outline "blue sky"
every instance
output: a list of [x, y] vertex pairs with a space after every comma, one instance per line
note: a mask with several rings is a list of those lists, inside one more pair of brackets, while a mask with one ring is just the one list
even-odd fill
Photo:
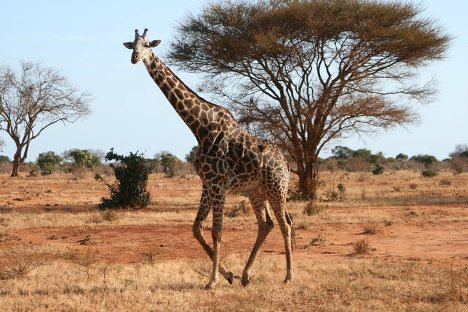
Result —
[[[98, 149], [107, 152], [112, 146], [120, 154], [138, 151], [150, 157], [161, 151], [170, 151], [182, 159], [196, 143], [194, 137], [147, 74], [143, 64], [131, 65], [130, 60], [131, 52], [123, 47], [122, 42], [133, 40], [135, 28], [149, 28], [149, 39], [162, 39], [162, 44], [156, 48], [156, 52], [163, 60], [178, 22], [190, 13], [198, 13], [207, 2], [191, 0], [151, 1], [100, 1], [78, 0], [68, 1], [52, 0], [28, 1], [17, 0], [2, 3], [0, 14], [0, 37], [2, 41], [0, 52], [0, 64], [18, 67], [21, 60], [39, 62], [45, 66], [57, 69], [79, 90], [88, 92], [94, 97], [90, 105], [92, 115], [73, 124], [55, 125], [47, 130], [31, 144], [28, 160], [33, 162], [39, 153], [51, 150], [60, 153], [71, 148]], [[457, 144], [468, 144], [468, 87], [466, 75], [468, 71], [468, 21], [466, 17], [468, 2], [460, 0], [454, 1], [423, 0], [418, 2], [426, 9], [425, 14], [436, 19], [454, 39], [445, 60], [422, 70], [421, 77], [435, 76], [439, 92], [432, 104], [419, 108], [421, 119], [419, 123], [405, 128], [397, 128], [366, 137], [353, 137], [330, 145], [345, 145], [353, 149], [367, 148], [375, 152], [382, 151], [388, 158], [402, 152], [411, 156], [422, 153], [435, 155], [439, 160], [447, 157]], [[177, 75], [196, 91], [201, 76], [189, 74], [178, 68], [173, 68]], [[14, 145], [3, 131], [0, 136], [6, 144], [1, 153], [13, 157]], [[326, 150], [322, 156], [329, 155]]]

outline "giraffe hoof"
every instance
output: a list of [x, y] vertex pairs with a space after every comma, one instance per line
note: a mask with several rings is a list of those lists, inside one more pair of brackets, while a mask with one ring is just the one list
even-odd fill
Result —
[[229, 284], [233, 284], [234, 279], [234, 275], [233, 273], [229, 271], [228, 273], [227, 271], [227, 276], [225, 277], [226, 279], [229, 283]]
[[289, 284], [292, 280], [292, 275], [290, 275], [288, 274], [285, 279], [284, 282], [284, 284]]
[[210, 290], [214, 288], [215, 284], [215, 283], [214, 281], [210, 281], [205, 287], [204, 289], [206, 290]]
[[248, 277], [243, 277], [241, 281], [241, 282], [244, 287], [248, 286], [250, 282], [250, 278]]

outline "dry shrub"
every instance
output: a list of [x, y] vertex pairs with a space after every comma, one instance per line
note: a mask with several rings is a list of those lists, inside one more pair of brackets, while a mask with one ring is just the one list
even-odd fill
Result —
[[156, 259], [156, 252], [155, 250], [151, 250], [146, 252], [141, 253], [142, 258], [143, 262], [148, 264], [152, 266], [154, 266]]
[[238, 204], [232, 207], [231, 209], [226, 212], [225, 211], [225, 216], [232, 218], [249, 215], [252, 210], [250, 206], [247, 202], [246, 200], [241, 200]]
[[363, 239], [358, 241], [353, 244], [353, 251], [352, 255], [359, 255], [370, 254], [372, 250], [372, 249], [368, 240], [369, 239]]
[[0, 173], [3, 174], [11, 173], [12, 169], [12, 167], [11, 162], [1, 161], [0, 162]]
[[400, 186], [393, 186], [392, 188], [394, 192], [398, 192], [398, 193], [402, 192], [402, 190]]
[[11, 233], [1, 231], [0, 234], [0, 242], [5, 242], [10, 241], [16, 238], [10, 234]]
[[449, 186], [451, 185], [451, 181], [445, 178], [443, 180], [442, 178], [439, 182], [439, 185], [444, 186]]
[[24, 278], [29, 273], [45, 264], [46, 258], [44, 254], [37, 253], [28, 251], [26, 248], [20, 248], [1, 255], [2, 261], [0, 265], [0, 280], [14, 279], [19, 278]]
[[363, 173], [359, 175], [357, 179], [357, 182], [361, 182], [361, 183], [366, 181], [367, 177], [368, 176], [364, 173]]
[[114, 211], [108, 209], [101, 212], [101, 216], [104, 221], [106, 221], [110, 222], [115, 221], [119, 219], [119, 215]]
[[324, 236], [321, 234], [319, 234], [311, 240], [308, 246], [315, 246], [324, 245], [326, 240]]
[[411, 183], [410, 182], [409, 187], [411, 190], [416, 190], [418, 186], [416, 183]]
[[305, 206], [302, 213], [308, 216], [318, 215], [322, 210], [323, 209], [319, 206], [313, 201], [309, 201]]
[[378, 225], [375, 223], [368, 223], [364, 225], [363, 226], [363, 234], [376, 234], [378, 231]]
[[98, 252], [96, 251], [93, 252], [89, 251], [84, 253], [72, 252], [73, 251], [66, 253], [63, 255], [63, 259], [64, 259], [71, 262], [76, 265], [85, 272], [88, 281], [90, 280], [91, 274], [92, 269], [98, 264], [99, 260]]
[[429, 302], [433, 304], [447, 304], [451, 302], [459, 302], [463, 304], [468, 304], [468, 267], [457, 269], [452, 266], [447, 273], [447, 278], [442, 279], [439, 286], [433, 293], [428, 295], [425, 299]]
[[1, 207], [0, 208], [0, 214], [2, 214], [11, 213], [13, 209], [10, 207], [3, 206]]
[[95, 214], [91, 216], [90, 216], [86, 222], [87, 223], [91, 223], [98, 224], [103, 222], [104, 221], [101, 215]]

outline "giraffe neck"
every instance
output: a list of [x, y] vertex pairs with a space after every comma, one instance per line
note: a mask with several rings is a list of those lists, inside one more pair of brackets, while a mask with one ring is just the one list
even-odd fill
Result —
[[193, 133], [200, 144], [204, 139], [213, 129], [213, 124], [218, 123], [223, 121], [237, 124], [230, 113], [222, 107], [208, 102], [199, 96], [188, 87], [152, 52], [143, 61], [148, 72], [152, 78], [159, 87], [173, 107]]

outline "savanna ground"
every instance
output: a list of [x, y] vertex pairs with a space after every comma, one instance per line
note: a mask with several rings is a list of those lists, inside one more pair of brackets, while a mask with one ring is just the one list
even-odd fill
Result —
[[[468, 175], [444, 172], [433, 178], [422, 177], [418, 171], [396, 171], [377, 176], [365, 173], [323, 172], [319, 189], [321, 201], [311, 206], [304, 202], [288, 201], [288, 210], [294, 215], [296, 242], [293, 256], [295, 277], [290, 285], [282, 285], [285, 272], [284, 248], [279, 228], [275, 227], [263, 246], [253, 267], [251, 284], [245, 289], [237, 278], [232, 286], [222, 279], [214, 290], [206, 291], [202, 289], [208, 279], [210, 263], [192, 235], [191, 225], [195, 216], [201, 188], [199, 178], [192, 176], [169, 179], [155, 174], [151, 175], [148, 188], [152, 195], [152, 204], [143, 210], [111, 211], [98, 211], [96, 207], [102, 196], [108, 195], [106, 187], [93, 179], [92, 173], [78, 178], [71, 174], [55, 174], [49, 177], [28, 177], [10, 178], [7, 174], [0, 176], [0, 310], [5, 311], [468, 311]], [[223, 264], [239, 276], [256, 237], [256, 221], [247, 200], [239, 195], [230, 195], [227, 202], [222, 246]], [[210, 220], [206, 220], [205, 235], [211, 241], [209, 230]]]

